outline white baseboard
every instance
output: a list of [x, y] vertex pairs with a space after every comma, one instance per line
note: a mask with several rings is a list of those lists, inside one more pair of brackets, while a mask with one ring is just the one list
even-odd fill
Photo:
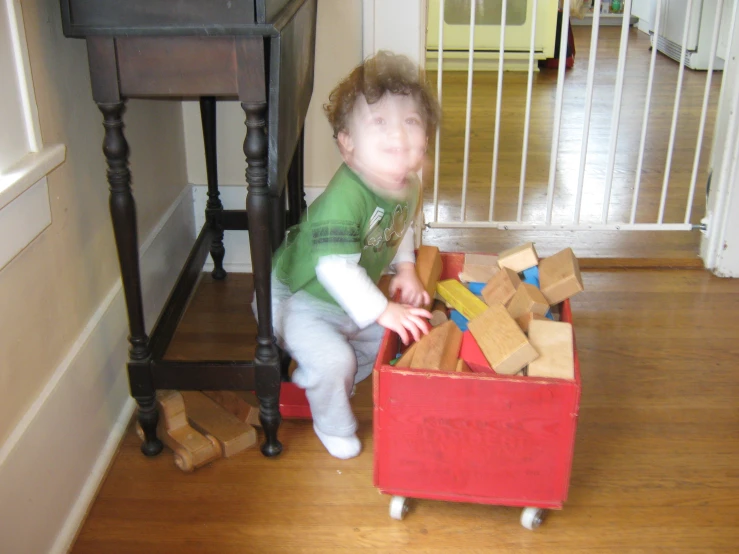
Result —
[[[0, 532], [2, 551], [14, 554], [37, 553], [65, 553], [71, 545], [112, 459], [135, 406], [130, 396], [126, 369], [128, 326], [123, 292], [120, 280], [114, 285], [39, 395], [0, 450]], [[187, 185], [140, 248], [141, 271], [147, 329], [152, 326], [193, 244], [195, 230], [192, 206], [192, 187]]]
[[[224, 263], [224, 268], [227, 272], [248, 273], [252, 271], [248, 231], [226, 231], [224, 238], [224, 245], [226, 252]], [[245, 209], [247, 189], [245, 185], [219, 186], [220, 197], [225, 209]], [[196, 229], [201, 229], [205, 219], [205, 207], [207, 200], [207, 185], [193, 185], [194, 211]], [[305, 187], [306, 204], [311, 204], [326, 187]], [[211, 271], [213, 267], [212, 259], [208, 258], [204, 267], [204, 271]]]

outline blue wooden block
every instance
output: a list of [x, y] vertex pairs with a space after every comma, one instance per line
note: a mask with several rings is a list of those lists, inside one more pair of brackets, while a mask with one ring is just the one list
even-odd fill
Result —
[[549, 319], [554, 321], [553, 314], [552, 316], [551, 310], [548, 310], [545, 317]]
[[450, 310], [450, 319], [459, 327], [461, 331], [466, 331], [468, 327], [467, 326], [468, 320], [459, 312], [455, 310]]
[[482, 295], [482, 289], [485, 287], [486, 283], [478, 282], [469, 282], [467, 285], [468, 289], [474, 294], [478, 296]]
[[530, 283], [540, 289], [539, 273], [538, 266], [534, 266], [527, 269], [522, 272], [523, 276], [523, 282]]

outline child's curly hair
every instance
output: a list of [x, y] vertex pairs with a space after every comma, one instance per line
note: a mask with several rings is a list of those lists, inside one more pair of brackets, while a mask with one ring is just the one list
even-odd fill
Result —
[[368, 58], [335, 87], [329, 96], [329, 102], [322, 107], [334, 131], [334, 138], [338, 137], [339, 132], [347, 130], [349, 118], [353, 110], [356, 98], [363, 94], [368, 104], [373, 104], [378, 101], [388, 92], [393, 94], [412, 95], [416, 101], [421, 116], [425, 124], [427, 137], [432, 137], [440, 117], [440, 108], [427, 83], [423, 72], [408, 57], [381, 50], [375, 56]]

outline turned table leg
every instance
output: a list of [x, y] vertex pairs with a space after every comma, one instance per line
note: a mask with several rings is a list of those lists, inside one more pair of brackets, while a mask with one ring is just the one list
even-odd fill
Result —
[[124, 108], [124, 101], [112, 103], [97, 103], [104, 118], [104, 130], [103, 150], [107, 164], [107, 178], [110, 190], [110, 210], [120, 265], [129, 323], [129, 379], [132, 395], [138, 403], [138, 420], [145, 436], [141, 449], [146, 456], [154, 456], [161, 452], [163, 445], [156, 435], [158, 416], [156, 405], [156, 396], [149, 364], [150, 355], [149, 340], [145, 330], [139, 263], [135, 204], [130, 185], [131, 179], [128, 163], [129, 149], [123, 131], [122, 115]]
[[201, 97], [200, 102], [201, 120], [203, 132], [208, 190], [208, 200], [206, 206], [206, 218], [209, 223], [217, 232], [211, 243], [210, 252], [214, 265], [212, 273], [213, 278], [219, 280], [225, 279], [227, 274], [223, 267], [223, 262], [225, 255], [225, 250], [223, 242], [224, 232], [221, 220], [223, 206], [219, 197], [217, 167], [216, 140], [216, 97]]
[[255, 293], [257, 301], [258, 321], [257, 346], [254, 359], [256, 378], [256, 391], [260, 404], [260, 420], [267, 439], [260, 449], [265, 456], [277, 456], [282, 450], [282, 445], [276, 437], [281, 419], [279, 411], [280, 376], [280, 361], [272, 330], [271, 305], [271, 261], [272, 255], [270, 229], [271, 198], [269, 192], [267, 172], [267, 138], [265, 120], [267, 104], [263, 102], [243, 102], [241, 105], [246, 115], [246, 135], [244, 143], [244, 151], [247, 163], [246, 178], [248, 184], [247, 205]]

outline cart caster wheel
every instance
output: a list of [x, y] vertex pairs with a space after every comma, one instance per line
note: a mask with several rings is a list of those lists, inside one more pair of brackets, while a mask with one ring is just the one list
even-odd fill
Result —
[[393, 496], [390, 503], [390, 510], [389, 508], [390, 517], [397, 520], [402, 520], [408, 512], [408, 507], [407, 498], [400, 496]]
[[527, 507], [522, 510], [520, 521], [522, 526], [527, 529], [532, 530], [536, 529], [542, 524], [545, 514], [545, 510], [533, 507]]

